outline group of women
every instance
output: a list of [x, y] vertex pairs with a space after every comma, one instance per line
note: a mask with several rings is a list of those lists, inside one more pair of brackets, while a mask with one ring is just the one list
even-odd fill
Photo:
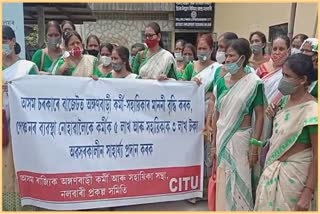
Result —
[[[30, 62], [19, 58], [20, 47], [11, 28], [3, 25], [3, 114], [9, 119], [6, 84], [13, 79], [29, 74], [56, 75], [91, 77], [96, 80], [100, 78], [115, 78], [193, 81], [199, 85], [204, 83], [206, 120], [204, 146], [205, 150], [204, 169], [204, 197], [188, 200], [192, 203], [209, 198], [208, 202], [211, 210], [304, 210], [315, 209], [314, 197], [316, 193], [317, 169], [317, 129], [318, 125], [317, 102], [317, 74], [318, 40], [299, 34], [291, 40], [282, 34], [273, 39], [270, 55], [266, 53], [266, 36], [259, 31], [251, 33], [249, 39], [239, 38], [234, 32], [227, 32], [218, 37], [218, 48], [214, 51], [214, 42], [210, 34], [199, 34], [196, 47], [182, 40], [178, 40], [173, 54], [163, 48], [161, 31], [158, 23], [152, 22], [145, 27], [145, 44], [136, 44], [131, 47], [131, 54], [126, 47], [110, 44], [101, 44], [99, 38], [91, 34], [85, 42], [86, 50], [80, 35], [76, 32], [75, 27], [70, 21], [65, 21], [60, 25], [55, 21], [49, 21], [46, 30], [46, 47], [37, 51]], [[12, 148], [10, 143], [3, 143], [3, 210], [17, 210], [21, 209], [12, 158]]]

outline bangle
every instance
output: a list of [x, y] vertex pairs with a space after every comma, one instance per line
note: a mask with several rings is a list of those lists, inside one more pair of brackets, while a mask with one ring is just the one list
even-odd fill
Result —
[[249, 142], [252, 146], [253, 145], [260, 147], [263, 145], [263, 142], [256, 140], [258, 139], [252, 138], [251, 138]]

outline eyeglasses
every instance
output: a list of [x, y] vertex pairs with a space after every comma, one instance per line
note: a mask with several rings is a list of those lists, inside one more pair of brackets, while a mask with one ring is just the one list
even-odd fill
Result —
[[152, 39], [154, 37], [152, 36], [158, 35], [156, 33], [154, 34], [145, 34], [145, 37], [148, 39]]

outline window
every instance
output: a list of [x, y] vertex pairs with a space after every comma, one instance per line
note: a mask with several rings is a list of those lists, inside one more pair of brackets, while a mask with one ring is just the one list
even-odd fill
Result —
[[277, 36], [281, 34], [284, 35], [288, 35], [288, 23], [283, 23], [285, 24], [281, 24], [272, 26], [269, 27], [269, 42], [273, 42], [271, 41]]

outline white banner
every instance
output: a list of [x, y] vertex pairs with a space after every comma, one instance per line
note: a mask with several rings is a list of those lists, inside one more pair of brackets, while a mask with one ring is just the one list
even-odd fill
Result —
[[88, 209], [180, 200], [196, 197], [202, 197], [203, 185], [203, 137], [202, 132], [204, 125], [204, 86], [198, 87], [195, 83], [170, 81], [161, 82], [150, 80], [105, 79], [94, 80], [87, 78], [55, 76], [28, 76], [10, 83], [9, 96], [11, 119], [10, 125], [13, 144], [14, 161], [23, 205], [34, 205], [48, 209], [63, 210]]

